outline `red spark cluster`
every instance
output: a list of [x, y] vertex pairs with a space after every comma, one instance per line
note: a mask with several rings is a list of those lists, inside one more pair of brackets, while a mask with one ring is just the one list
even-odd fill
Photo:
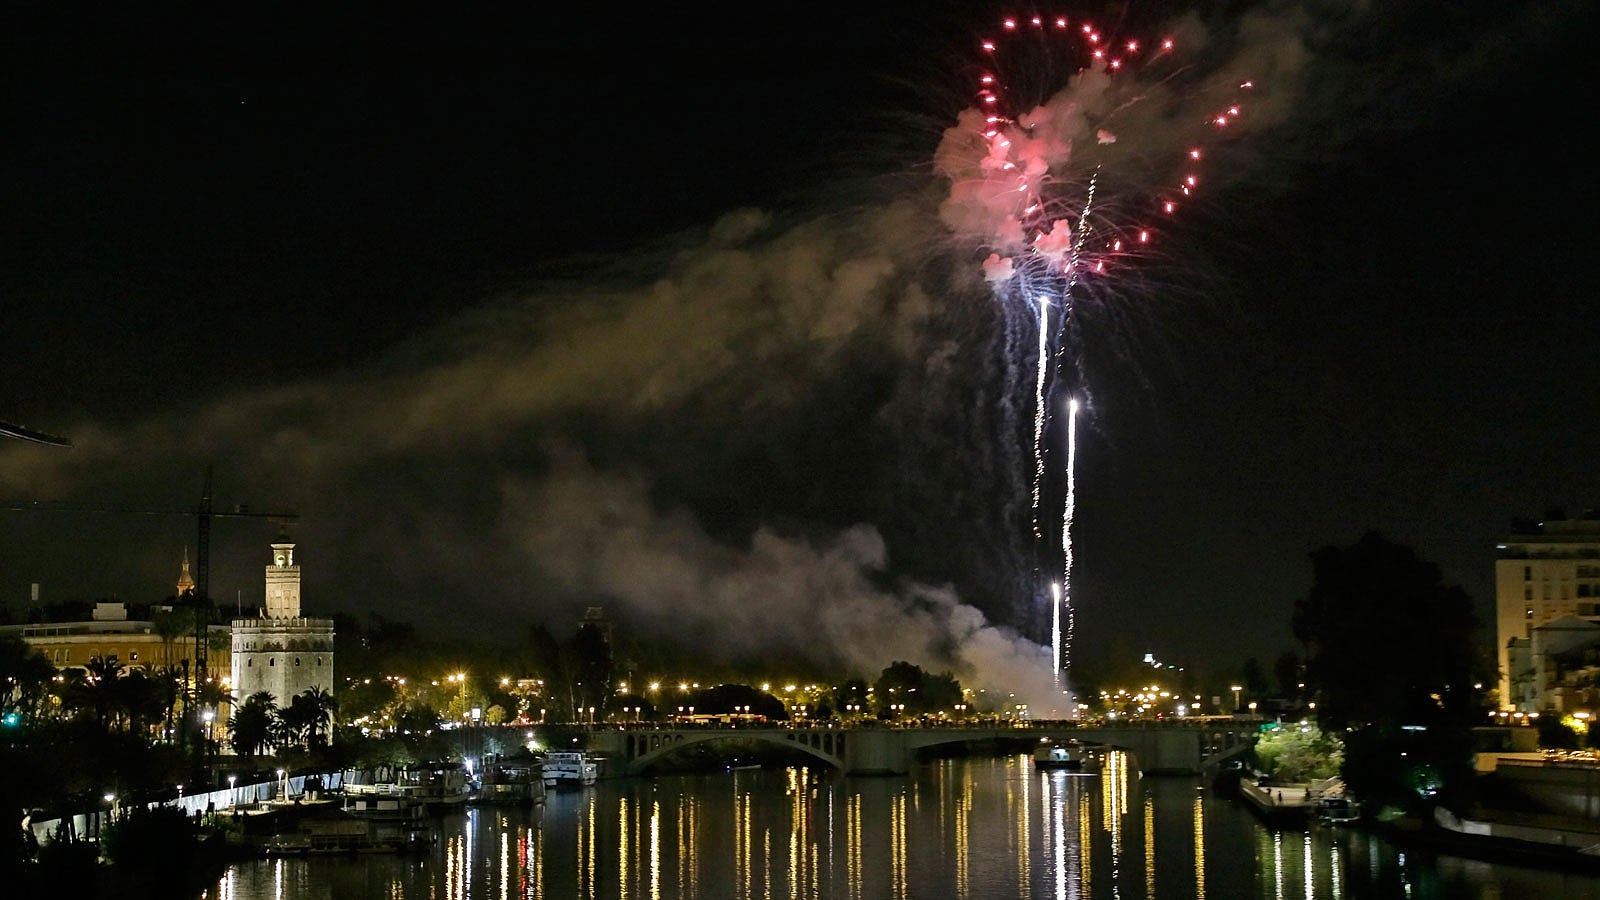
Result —
[[[1176, 51], [1176, 39], [1165, 36], [1155, 40], [1112, 35], [1093, 24], [1064, 15], [1048, 16], [1004, 17], [997, 35], [980, 40], [983, 62], [977, 78], [976, 100], [983, 115], [983, 135], [994, 158], [1004, 158], [1014, 136], [1027, 133], [1027, 127], [1017, 120], [1029, 110], [1012, 108], [1021, 101], [1010, 98], [1000, 62], [1012, 40], [1030, 39], [1058, 44], [1051, 52], [1077, 62], [1075, 75], [1094, 69], [1116, 77], [1148, 77]], [[1154, 190], [1141, 202], [1119, 197], [1114, 207], [1131, 221], [1106, 223], [1103, 217], [1089, 217], [1085, 208], [1093, 194], [1075, 200], [1088, 221], [1100, 221], [1086, 230], [1109, 233], [1076, 236], [1077, 272], [1072, 259], [1051, 260], [1062, 274], [1104, 273], [1110, 259], [1128, 256], [1153, 240], [1152, 215], [1161, 220], [1176, 215], [1183, 201], [1196, 196], [1199, 186], [1198, 164], [1204, 155], [1201, 146], [1190, 146], [1175, 167], [1179, 174], [1175, 182]], [[1040, 194], [1044, 182], [1063, 183], [1058, 176], [1032, 177], [1007, 160], [999, 168], [1017, 181], [1016, 192], [1024, 194], [1019, 217], [1030, 254], [1038, 252], [1033, 242], [1052, 227], [1051, 217], [1072, 210], [1073, 202], [1047, 201]], [[1242, 115], [1242, 103], [1234, 100], [1204, 120], [1214, 132], [1226, 129]], [[1248, 80], [1236, 85], [1241, 95], [1255, 86]], [[1101, 142], [1115, 142], [1115, 136], [1101, 129]]]

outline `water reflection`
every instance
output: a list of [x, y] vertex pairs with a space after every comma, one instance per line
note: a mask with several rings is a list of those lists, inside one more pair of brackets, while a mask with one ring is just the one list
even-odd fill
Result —
[[1026, 757], [939, 761], [910, 778], [846, 778], [799, 769], [607, 782], [580, 792], [552, 794], [544, 807], [530, 810], [477, 810], [445, 820], [434, 852], [419, 858], [375, 856], [258, 861], [236, 865], [208, 893], [208, 900], [392, 898], [396, 900], [499, 900], [572, 897], [678, 900], [682, 898], [915, 898], [1102, 900], [1106, 898], [1335, 898], [1376, 895], [1490, 898], [1600, 892], [1600, 881], [1449, 859], [1419, 861], [1361, 832], [1343, 830], [1273, 831], [1191, 778], [1143, 778], [1125, 754], [1112, 753], [1098, 776], [1037, 771]]

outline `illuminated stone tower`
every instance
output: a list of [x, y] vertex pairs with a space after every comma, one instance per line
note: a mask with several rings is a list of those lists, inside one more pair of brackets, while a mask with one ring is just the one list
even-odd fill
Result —
[[185, 546], [182, 559], [180, 575], [176, 583], [175, 598], [181, 598], [195, 589], [195, 583], [190, 572], [190, 564], [187, 554], [187, 546]]
[[334, 629], [332, 620], [302, 617], [301, 603], [301, 570], [294, 560], [295, 544], [282, 540], [271, 545], [271, 563], [265, 567], [265, 604], [256, 617], [232, 620], [232, 692], [238, 704], [259, 691], [271, 694], [279, 706], [288, 706], [294, 696], [314, 687], [332, 693], [334, 684], [333, 673]]
[[299, 618], [300, 614], [300, 567], [292, 562], [295, 544], [291, 543], [272, 543], [273, 561], [266, 567], [265, 584], [265, 617], [271, 619]]

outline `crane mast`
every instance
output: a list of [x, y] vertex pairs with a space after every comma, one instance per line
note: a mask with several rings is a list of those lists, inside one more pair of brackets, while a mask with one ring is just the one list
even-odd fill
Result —
[[212, 473], [208, 467], [201, 497], [197, 506], [168, 508], [115, 504], [97, 504], [68, 501], [0, 501], [0, 509], [71, 512], [116, 512], [146, 515], [174, 515], [195, 517], [197, 529], [197, 550], [195, 587], [188, 603], [192, 605], [195, 622], [193, 658], [194, 662], [194, 684], [197, 690], [208, 679], [208, 633], [213, 606], [209, 594], [210, 543], [212, 518], [241, 518], [264, 519], [286, 526], [298, 520], [298, 514], [293, 512], [253, 512], [241, 506], [232, 511], [218, 512], [213, 507]]

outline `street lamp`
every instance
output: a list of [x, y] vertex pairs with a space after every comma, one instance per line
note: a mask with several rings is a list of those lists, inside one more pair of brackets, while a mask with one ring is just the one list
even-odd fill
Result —
[[288, 800], [287, 793], [287, 787], [286, 770], [282, 768], [277, 768], [276, 773], [281, 783], [280, 792], [280, 800]]
[[237, 803], [237, 799], [235, 789], [235, 784], [237, 776], [230, 774], [227, 779], [229, 784], [230, 793], [229, 802], [229, 808], [234, 807]]
[[1234, 695], [1234, 712], [1237, 713], [1240, 711], [1240, 703], [1242, 686], [1238, 685], [1232, 685], [1230, 688]]

